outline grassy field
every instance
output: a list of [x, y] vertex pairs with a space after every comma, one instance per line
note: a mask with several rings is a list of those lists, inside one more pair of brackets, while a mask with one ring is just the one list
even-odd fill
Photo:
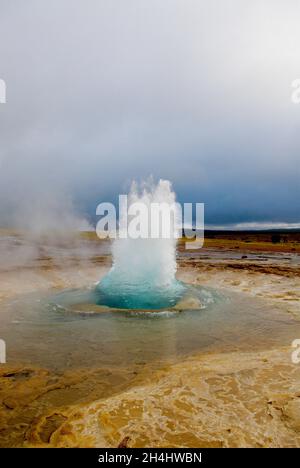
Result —
[[[300, 253], [300, 231], [289, 231], [283, 230], [281, 231], [208, 231], [205, 233], [204, 244], [204, 248], [224, 249], [225, 250], [239, 249], [243, 251], [261, 251], [284, 252], [291, 252]], [[182, 237], [179, 244], [181, 246], [188, 240]]]
[[[292, 230], [280, 230], [276, 231], [205, 231], [204, 248], [213, 249], [231, 250], [235, 249], [243, 251], [260, 251], [281, 252], [300, 253], [300, 231]], [[92, 241], [100, 241], [95, 231], [83, 231], [76, 234], [79, 238]], [[27, 234], [13, 229], [0, 228], [0, 236], [22, 236]], [[185, 242], [194, 242], [183, 237], [179, 241], [179, 249], [184, 248]]]

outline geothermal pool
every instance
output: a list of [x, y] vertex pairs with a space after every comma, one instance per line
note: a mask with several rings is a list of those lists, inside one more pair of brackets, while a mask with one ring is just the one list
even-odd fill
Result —
[[[56, 294], [43, 295], [31, 294], [2, 304], [1, 325], [1, 334], [6, 337], [8, 359], [10, 363], [19, 362], [60, 370], [84, 367], [128, 367], [152, 363], [160, 365], [199, 351], [210, 352], [266, 349], [279, 343], [289, 345], [299, 327], [299, 322], [295, 322], [281, 311], [267, 306], [263, 300], [247, 298], [247, 304], [243, 294], [226, 294], [199, 287], [198, 294], [202, 301], [202, 308], [177, 309], [169, 308], [154, 310], [118, 309], [102, 306], [82, 300], [93, 297], [94, 290], [69, 290]], [[197, 289], [193, 287], [193, 299]]]

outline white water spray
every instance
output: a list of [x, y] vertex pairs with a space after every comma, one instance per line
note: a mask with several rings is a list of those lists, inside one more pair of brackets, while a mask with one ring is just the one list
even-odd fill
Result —
[[[174, 305], [182, 291], [182, 285], [175, 280], [176, 268], [176, 243], [178, 236], [178, 228], [176, 214], [170, 221], [170, 236], [165, 238], [161, 235], [154, 239], [150, 237], [134, 239], [129, 237], [123, 238], [118, 237], [114, 242], [112, 247], [113, 261], [112, 269], [99, 285], [99, 290], [105, 297], [105, 301], [108, 305], [116, 307], [141, 308], [159, 308], [168, 305]], [[150, 183], [146, 183], [140, 186], [133, 182], [128, 198], [128, 213], [134, 203], [141, 203], [148, 208], [148, 213], [152, 213], [150, 208], [152, 204], [164, 204], [174, 208], [176, 198], [169, 181], [165, 180], [160, 180], [157, 185]], [[150, 230], [161, 232], [160, 226], [155, 225], [161, 220], [150, 216], [148, 225]], [[120, 218], [119, 223], [120, 232], [124, 229], [125, 220]]]

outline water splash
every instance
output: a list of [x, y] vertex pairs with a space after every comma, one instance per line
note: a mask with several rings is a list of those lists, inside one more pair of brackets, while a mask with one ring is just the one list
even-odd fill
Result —
[[[114, 241], [112, 249], [113, 265], [110, 271], [98, 285], [99, 303], [114, 307], [138, 309], [156, 309], [174, 306], [183, 294], [184, 286], [176, 280], [176, 240], [178, 236], [178, 229], [175, 217], [170, 224], [170, 238], [166, 239], [161, 236], [155, 239], [151, 238], [144, 239], [118, 238]], [[160, 180], [156, 185], [150, 182], [142, 184], [142, 187], [133, 182], [128, 198], [128, 210], [133, 203], [140, 202], [147, 206], [149, 211], [152, 203], [164, 203], [174, 207], [176, 197], [168, 180]], [[159, 228], [152, 224], [160, 221], [155, 218], [149, 217], [149, 230]], [[119, 230], [124, 230], [125, 219], [119, 219]]]

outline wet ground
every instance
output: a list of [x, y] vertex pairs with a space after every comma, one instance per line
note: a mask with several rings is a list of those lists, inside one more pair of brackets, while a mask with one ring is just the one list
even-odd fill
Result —
[[62, 291], [92, 288], [110, 267], [109, 244], [85, 239], [59, 245], [26, 240], [21, 236], [7, 235], [0, 240], [3, 254], [0, 275], [0, 337], [7, 342], [7, 364], [0, 365], [0, 446], [116, 446], [125, 437], [130, 437], [129, 446], [300, 446], [300, 366], [291, 362], [291, 342], [300, 336], [300, 255], [292, 252], [259, 252], [212, 249], [190, 252], [179, 249], [178, 279], [206, 291], [211, 300], [202, 307], [190, 305], [185, 309], [159, 311], [154, 314], [134, 311], [91, 310], [91, 305], [70, 308], [62, 306], [57, 299]]

